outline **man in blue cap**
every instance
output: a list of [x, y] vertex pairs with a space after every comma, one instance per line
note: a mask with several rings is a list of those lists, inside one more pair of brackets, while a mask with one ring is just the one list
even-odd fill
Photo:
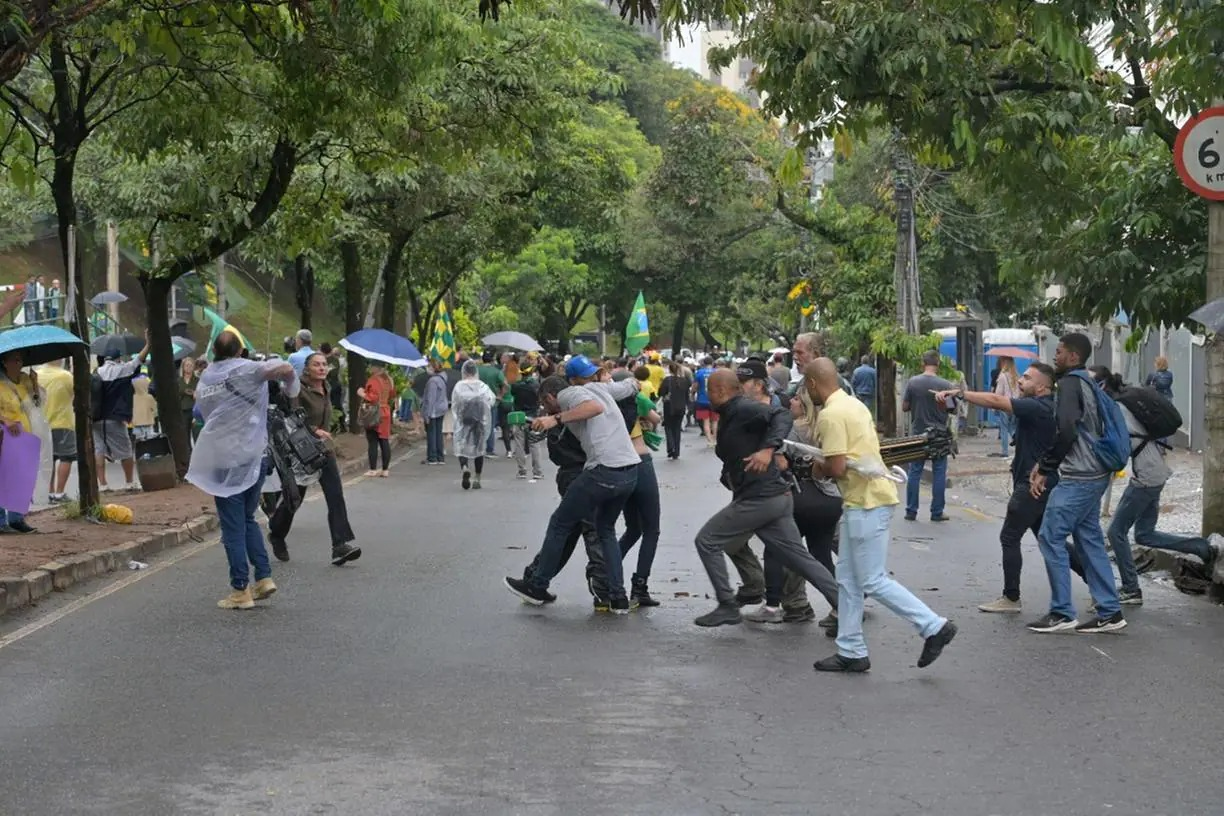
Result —
[[562, 426], [577, 437], [587, 458], [582, 473], [569, 487], [549, 521], [540, 554], [529, 579], [506, 577], [505, 586], [527, 603], [539, 605], [556, 600], [548, 591], [548, 583], [557, 573], [567, 536], [587, 518], [593, 519], [606, 564], [610, 609], [617, 614], [628, 613], [630, 606], [624, 586], [621, 555], [614, 525], [635, 487], [640, 457], [631, 440], [618, 401], [636, 393], [640, 384], [635, 378], [613, 383], [598, 382], [602, 369], [582, 354], [569, 359], [565, 367], [566, 380], [552, 376], [541, 384], [540, 401], [546, 414], [531, 423], [536, 431], [549, 431]]

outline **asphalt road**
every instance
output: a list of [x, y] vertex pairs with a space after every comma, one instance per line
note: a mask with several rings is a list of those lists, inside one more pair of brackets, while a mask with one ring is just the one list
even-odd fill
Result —
[[950, 525], [896, 523], [891, 566], [898, 578], [960, 624], [960, 636], [933, 667], [914, 668], [922, 644], [906, 624], [877, 607], [867, 622], [873, 670], [861, 676], [816, 675], [810, 665], [833, 647], [813, 625], [697, 629], [690, 620], [712, 604], [691, 540], [698, 526], [725, 500], [712, 454], [690, 433], [682, 461], [658, 463], [664, 496], [664, 534], [652, 582], [666, 605], [625, 617], [593, 616], [577, 563], [553, 585], [562, 600], [545, 611], [522, 605], [499, 585], [502, 575], [517, 573], [537, 546], [556, 493], [551, 482], [516, 483], [512, 461], [490, 462], [482, 492], [461, 493], [456, 466], [425, 469], [411, 453], [388, 478], [349, 485], [350, 512], [366, 555], [349, 568], [329, 567], [322, 503], [309, 503], [296, 524], [291, 563], [275, 568], [281, 593], [252, 613], [222, 612], [213, 604], [226, 590], [224, 558], [216, 545], [107, 586], [69, 607], [66, 599], [0, 625], [0, 714], [0, 814], [585, 814], [832, 814], [976, 816], [1220, 814], [1224, 788], [1218, 767], [1221, 609], [1148, 581], [1145, 608], [1127, 610], [1132, 626], [1117, 636], [1038, 636], [1022, 629], [1049, 597], [1031, 541], [1024, 589], [1029, 606], [1020, 618], [987, 617], [973, 607], [998, 595], [997, 523], [954, 505]]

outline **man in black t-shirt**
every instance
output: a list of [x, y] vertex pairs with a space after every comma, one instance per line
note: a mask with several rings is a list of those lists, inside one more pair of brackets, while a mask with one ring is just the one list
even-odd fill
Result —
[[[1032, 361], [1019, 381], [1021, 398], [1011, 399], [990, 392], [945, 391], [935, 395], [936, 399], [952, 396], [962, 398], [972, 405], [1013, 414], [1017, 421], [1015, 452], [1011, 467], [1013, 489], [1000, 535], [1004, 581], [1003, 594], [998, 600], [978, 606], [981, 611], [991, 613], [1017, 613], [1021, 612], [1020, 593], [1020, 576], [1022, 564], [1020, 546], [1025, 530], [1031, 530], [1036, 537], [1039, 532], [1050, 490], [1046, 490], [1039, 499], [1033, 497], [1029, 489], [1029, 476], [1045, 451], [1052, 445], [1056, 431], [1053, 392], [1056, 373], [1048, 364]], [[1082, 575], [1082, 569], [1073, 555], [1071, 568]], [[1049, 478], [1057, 480], [1057, 473]]]

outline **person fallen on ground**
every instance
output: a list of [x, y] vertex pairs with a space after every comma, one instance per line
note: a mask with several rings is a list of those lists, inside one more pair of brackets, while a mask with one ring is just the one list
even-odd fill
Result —
[[925, 642], [917, 664], [922, 669], [935, 661], [958, 632], [955, 624], [936, 613], [889, 575], [886, 565], [892, 515], [899, 502], [895, 483], [883, 477], [869, 477], [847, 467], [848, 461], [880, 461], [879, 442], [869, 410], [859, 401], [841, 390], [838, 372], [832, 360], [822, 357], [812, 362], [805, 373], [805, 385], [813, 402], [822, 406], [816, 424], [825, 462], [811, 466], [813, 477], [836, 479], [843, 498], [843, 509], [837, 580], [839, 586], [837, 652], [813, 664], [816, 671], [861, 673], [870, 670], [869, 654], [862, 627], [864, 599], [870, 597], [912, 624]]
[[615, 524], [636, 484], [640, 459], [629, 436], [617, 400], [637, 393], [638, 381], [630, 379], [617, 383], [603, 383], [596, 381], [601, 369], [582, 354], [570, 359], [565, 368], [569, 386], [555, 394], [542, 387], [541, 402], [548, 414], [533, 421], [533, 430], [545, 432], [564, 423], [579, 438], [587, 458], [583, 472], [570, 487], [549, 520], [537, 568], [529, 582], [507, 576], [504, 582], [507, 588], [529, 603], [542, 604], [549, 600], [548, 583], [556, 574], [566, 537], [588, 517], [593, 517], [606, 564], [609, 602], [613, 613], [626, 614], [630, 606], [624, 583]]
[[1213, 570], [1224, 545], [1224, 537], [1214, 532], [1207, 537], [1175, 535], [1158, 531], [1161, 494], [1172, 472], [1166, 460], [1165, 449], [1119, 397], [1125, 386], [1120, 377], [1104, 366], [1093, 366], [1090, 370], [1104, 390], [1118, 402], [1130, 434], [1132, 455], [1129, 481], [1113, 515], [1107, 534], [1115, 558], [1121, 585], [1118, 590], [1121, 605], [1142, 605], [1143, 599], [1129, 537], [1133, 528], [1135, 543], [1142, 546], [1197, 556], [1209, 571]]
[[[949, 434], [949, 402], [935, 398], [935, 393], [953, 390], [953, 384], [938, 375], [940, 356], [938, 351], [931, 350], [924, 353], [922, 359], [923, 371], [908, 380], [903, 395], [902, 410], [911, 415], [911, 434], [915, 436], [927, 435], [931, 433]], [[950, 520], [945, 511], [948, 456], [942, 455], [930, 459], [932, 474], [930, 517], [932, 522], [944, 522]], [[920, 486], [928, 458], [909, 463], [908, 468], [905, 520], [916, 521], [919, 508]]]
[[[0, 431], [14, 437], [23, 433], [35, 433], [33, 412], [41, 409], [37, 405], [40, 400], [38, 374], [22, 372], [24, 360], [22, 350], [12, 350], [0, 356], [0, 423], [3, 427]], [[16, 533], [25, 534], [37, 531], [25, 521], [25, 513], [0, 509], [0, 534]], [[39, 467], [41, 456], [30, 462], [30, 467], [36, 471]], [[0, 438], [0, 451], [5, 441]]]
[[45, 408], [46, 418], [51, 429], [52, 455], [54, 466], [50, 477], [48, 498], [51, 503], [67, 502], [66, 488], [73, 464], [77, 459], [77, 442], [75, 428], [75, 416], [73, 408], [74, 386], [72, 373], [64, 369], [62, 360], [54, 360], [40, 368], [38, 382], [46, 393]]
[[[391, 408], [396, 396], [394, 384], [383, 363], [372, 359], [369, 363], [370, 372], [366, 384], [358, 390], [358, 398], [377, 409], [377, 424], [364, 429], [368, 448], [367, 455], [369, 467], [364, 476], [385, 478], [389, 476], [390, 456], [390, 442], [392, 418]], [[380, 453], [382, 468], [378, 469]]]
[[718, 599], [717, 608], [697, 618], [695, 624], [708, 627], [741, 623], [742, 616], [727, 575], [724, 549], [741, 544], [754, 534], [770, 549], [774, 549], [783, 565], [797, 572], [829, 598], [836, 598], [836, 585], [831, 574], [804, 548], [794, 519], [790, 480], [784, 476], [775, 458], [793, 425], [789, 411], [746, 400], [735, 371], [720, 368], [711, 375], [709, 385], [710, 404], [721, 416], [715, 453], [722, 462], [720, 482], [733, 493], [731, 502], [709, 519], [698, 533], [694, 542]]
[[96, 400], [94, 404], [94, 418], [92, 430], [96, 456], [99, 463], [97, 470], [99, 490], [104, 492], [110, 489], [107, 479], [105, 462], [120, 462], [125, 480], [124, 490], [139, 490], [139, 485], [134, 481], [135, 461], [132, 440], [127, 427], [134, 417], [135, 388], [132, 381], [148, 357], [149, 349], [148, 334], [146, 330], [144, 346], [135, 358], [126, 362], [122, 360], [123, 351], [117, 344], [106, 348], [103, 360], [93, 375]]
[[[1113, 632], [1126, 626], [1107, 553], [1099, 513], [1102, 499], [1113, 475], [1094, 451], [1094, 441], [1104, 434], [1097, 388], [1084, 367], [1092, 352], [1092, 342], [1086, 335], [1072, 332], [1061, 337], [1055, 353], [1056, 389], [1055, 406], [1056, 434], [1030, 477], [1030, 493], [1036, 498], [1050, 491], [1039, 535], [1039, 543], [1051, 589], [1050, 612], [1026, 627], [1039, 633], [1055, 633], [1073, 630], [1086, 633]], [[1097, 613], [1092, 620], [1079, 624], [1071, 594], [1069, 555], [1073, 550], [1082, 563]], [[1055, 473], [1059, 479], [1051, 488]]]
[[[197, 404], [205, 421], [192, 456], [186, 479], [214, 498], [221, 529], [221, 539], [228, 562], [231, 592], [217, 603], [218, 608], [234, 610], [250, 609], [277, 591], [260, 527], [254, 516], [266, 470], [268, 380], [290, 383], [296, 379], [290, 364], [278, 361], [259, 363], [240, 359], [242, 344], [232, 332], [222, 331], [213, 342], [214, 362], [201, 378], [197, 388]], [[254, 567], [255, 586], [250, 586], [250, 567]]]
[[[1029, 491], [1029, 478], [1041, 456], [1053, 441], [1056, 431], [1053, 390], [1056, 375], [1053, 368], [1042, 362], [1032, 362], [1017, 383], [1019, 396], [1009, 398], [997, 392], [978, 392], [959, 389], [940, 392], [936, 398], [955, 397], [975, 406], [1006, 413], [1015, 418], [1015, 446], [1010, 471], [1013, 487], [999, 535], [1002, 553], [1003, 591], [997, 600], [980, 605], [978, 610], [988, 613], [1018, 613], [1022, 610], [1020, 581], [1023, 561], [1021, 545], [1025, 531], [1031, 531], [1036, 539], [1039, 535], [1049, 495], [1048, 490], [1035, 497]], [[1083, 567], [1072, 552], [1069, 567], [1083, 578]], [[1054, 473], [1048, 486], [1052, 488], [1058, 481]]]
[[[332, 436], [330, 432], [332, 411], [326, 380], [328, 367], [327, 357], [320, 352], [313, 352], [303, 362], [303, 374], [299, 391], [291, 404], [302, 409], [307, 428], [326, 444], [329, 453], [323, 467], [315, 474], [298, 480], [299, 492], [303, 498], [310, 484], [318, 483], [325, 499], [331, 546], [331, 563], [337, 567], [361, 558], [362, 549], [354, 545], [355, 535], [350, 524], [339, 465]], [[299, 507], [282, 500], [268, 521], [268, 534], [274, 556], [283, 563], [291, 560], [286, 542]]]

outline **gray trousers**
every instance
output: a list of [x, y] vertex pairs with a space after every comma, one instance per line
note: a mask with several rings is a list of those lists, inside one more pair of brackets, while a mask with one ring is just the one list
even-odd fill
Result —
[[837, 582], [826, 568], [817, 561], [803, 544], [794, 518], [792, 497], [789, 492], [778, 496], [735, 500], [708, 520], [698, 533], [694, 542], [720, 603], [734, 603], [735, 595], [728, 578], [724, 550], [743, 546], [754, 533], [775, 554], [785, 567], [802, 576], [835, 606], [838, 592]]

